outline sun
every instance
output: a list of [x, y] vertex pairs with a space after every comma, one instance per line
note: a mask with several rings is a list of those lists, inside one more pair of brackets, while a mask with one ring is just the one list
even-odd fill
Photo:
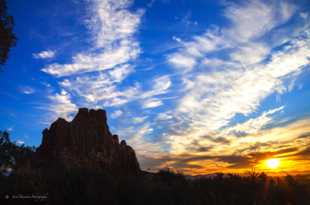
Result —
[[274, 169], [278, 168], [280, 163], [279, 159], [273, 158], [272, 159], [268, 159], [267, 161], [267, 165], [270, 169]]

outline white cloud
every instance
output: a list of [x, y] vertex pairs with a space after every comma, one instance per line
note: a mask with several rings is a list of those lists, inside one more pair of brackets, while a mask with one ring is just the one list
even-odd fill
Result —
[[91, 72], [98, 71], [102, 71], [114, 68], [114, 67], [119, 66], [129, 61], [135, 59], [139, 55], [140, 51], [138, 44], [135, 42], [126, 41], [124, 40], [116, 47], [106, 48], [100, 53], [80, 53], [76, 55], [72, 58], [72, 63], [68, 64], [59, 64], [57, 63], [51, 64], [41, 70], [49, 74], [59, 77], [67, 76], [71, 75]]
[[196, 57], [201, 57], [207, 53], [221, 48], [224, 46], [226, 46], [224, 43], [222, 38], [217, 35], [221, 32], [216, 29], [206, 32], [204, 35], [200, 36], [196, 36], [192, 39], [194, 40], [189, 42], [184, 42], [184, 48], [186, 53], [191, 56]]
[[182, 39], [178, 37], [174, 36], [173, 35], [172, 39], [177, 42], [180, 43], [182, 42]]
[[143, 108], [153, 108], [161, 106], [163, 104], [161, 100], [157, 99], [149, 99], [143, 102]]
[[91, 31], [94, 39], [95, 44], [93, 46], [94, 52], [78, 53], [72, 57], [72, 62], [67, 64], [61, 64], [57, 63], [51, 64], [43, 68], [42, 71], [55, 76], [59, 77], [97, 71], [102, 71], [114, 68], [116, 66], [120, 66], [129, 62], [137, 58], [140, 53], [140, 47], [134, 36], [140, 24], [140, 19], [143, 13], [141, 10], [134, 12], [128, 10], [131, 4], [130, 0], [115, 1], [111, 0], [93, 0], [91, 4], [91, 10], [95, 15], [89, 20], [87, 24]]
[[215, 68], [235, 68], [241, 65], [235, 62], [227, 61], [221, 59], [215, 58], [205, 58], [202, 62], [203, 66], [206, 65], [204, 66]]
[[[223, 129], [215, 130], [209, 130], [203, 129], [203, 126], [190, 127], [192, 128], [183, 132], [179, 133], [171, 134], [165, 137], [165, 141], [169, 142], [171, 150], [169, 152], [177, 154], [183, 153], [187, 151], [189, 147], [199, 141], [199, 146], [215, 146], [212, 150], [208, 151], [210, 155], [214, 154], [215, 155], [231, 154], [235, 151], [235, 147], [241, 147], [245, 148], [252, 144], [251, 141], [247, 141], [243, 139], [248, 139], [247, 136], [254, 142], [260, 141], [260, 139], [253, 139], [253, 136], [260, 135], [265, 127], [274, 121], [274, 115], [282, 111], [284, 107], [282, 106], [277, 108], [266, 111], [254, 118], [250, 118], [243, 122], [227, 127]], [[233, 145], [230, 143], [234, 143]]]
[[157, 120], [162, 121], [164, 121], [169, 120], [173, 118], [172, 114], [168, 112], [163, 112], [165, 113], [159, 113], [157, 117]]
[[186, 95], [182, 98], [178, 107], [178, 111], [185, 114], [189, 113], [191, 119], [196, 123], [200, 122], [207, 125], [211, 129], [217, 129], [227, 124], [237, 113], [246, 115], [254, 111], [266, 97], [275, 92], [280, 92], [283, 86], [282, 78], [288, 75], [292, 75], [300, 70], [310, 62], [308, 58], [310, 52], [309, 43], [309, 39], [296, 41], [292, 47], [284, 52], [280, 51], [273, 54], [270, 62], [266, 64], [259, 64], [245, 69], [242, 67], [238, 69], [225, 69], [221, 71], [217, 71], [211, 72], [206, 75], [202, 73], [196, 76], [192, 79], [186, 79], [191, 82], [191, 86]]
[[96, 46], [100, 48], [108, 46], [117, 41], [127, 40], [133, 37], [133, 35], [137, 30], [141, 20], [141, 16], [143, 15], [143, 11], [139, 10], [136, 12], [129, 11], [128, 8], [131, 6], [132, 2], [131, 0], [123, 0], [119, 1], [109, 0], [94, 0], [93, 8], [92, 9], [95, 14], [89, 23], [90, 28], [95, 35]]
[[114, 119], [119, 117], [123, 115], [123, 111], [121, 110], [117, 110], [115, 111], [111, 114], [111, 118]]
[[[154, 101], [154, 97], [167, 93], [171, 85], [171, 79], [167, 76], [161, 76], [153, 79], [151, 88], [147, 90], [143, 90], [139, 84], [135, 84], [132, 86], [128, 86], [124, 89], [120, 90], [117, 86], [121, 80], [127, 77], [130, 73], [132, 69], [127, 66], [123, 66], [103, 73], [99, 73], [90, 75], [84, 75], [80, 77], [75, 77], [71, 79], [65, 79], [59, 84], [64, 88], [77, 96], [91, 106], [99, 105], [106, 107], [117, 106], [125, 104], [137, 100], [150, 102], [147, 100], [151, 99]], [[154, 107], [154, 103], [150, 103], [153, 105]], [[155, 101], [159, 101], [158, 99]]]
[[242, 123], [239, 123], [231, 127], [229, 127], [221, 131], [220, 135], [225, 135], [225, 136], [236, 133], [255, 134], [260, 132], [263, 128], [273, 122], [273, 115], [283, 110], [284, 108], [284, 106], [280, 106], [282, 107], [275, 108], [262, 113], [261, 115], [255, 118], [251, 118], [246, 121]]
[[226, 44], [220, 36], [220, 32], [219, 31], [215, 29], [216, 30], [211, 30], [205, 33], [204, 35], [200, 36], [195, 36], [193, 40], [193, 41], [186, 42], [182, 41], [183, 46], [182, 47], [178, 52], [168, 55], [168, 59], [167, 59], [170, 64], [177, 68], [184, 69], [185, 72], [192, 70], [207, 53], [216, 50], [222, 49], [222, 48], [227, 46]]
[[26, 143], [22, 140], [18, 140], [20, 139], [16, 140], [16, 144], [19, 146], [20, 146]]
[[247, 65], [249, 65], [261, 62], [269, 53], [271, 49], [262, 43], [248, 43], [250, 44], [246, 44], [246, 46], [242, 46], [230, 55], [231, 60], [239, 62], [246, 66]]
[[226, 48], [235, 49], [235, 52], [231, 54], [231, 58], [244, 64], [250, 64], [257, 63], [264, 59], [269, 52], [269, 48], [261, 42], [258, 41], [254, 42], [271, 30], [284, 23], [291, 18], [295, 11], [295, 7], [287, 2], [278, 2], [274, 1], [268, 4], [262, 1], [256, 1], [252, 0], [238, 4], [230, 3], [226, 8], [224, 14], [231, 23], [230, 28], [217, 29], [209, 30], [200, 36], [196, 36], [189, 42], [182, 41], [183, 46], [178, 52], [168, 55], [168, 62], [177, 68], [185, 69], [186, 72], [200, 66], [200, 61], [207, 56], [208, 53], [217, 51]]
[[[59, 82], [60, 87], [68, 93], [65, 95], [56, 94], [50, 97], [53, 109], [61, 115], [75, 109], [76, 105], [71, 102], [69, 98], [74, 97], [75, 101], [84, 106], [97, 107], [119, 106], [137, 98], [138, 92], [140, 89], [137, 84], [130, 85], [120, 89], [121, 82], [128, 77], [134, 70], [133, 61], [141, 54], [139, 43], [136, 39], [135, 35], [139, 27], [143, 10], [133, 11], [129, 9], [132, 3], [131, 0], [114, 1], [112, 0], [91, 0], [89, 12], [93, 15], [86, 23], [91, 32], [93, 39], [93, 43], [88, 51], [73, 55], [71, 62], [63, 64], [59, 63], [49, 64], [41, 70], [56, 77], [66, 77]], [[65, 104], [64, 110], [59, 106], [60, 102]], [[63, 111], [57, 111], [58, 108]]]
[[54, 58], [56, 54], [56, 52], [52, 50], [45, 50], [47, 51], [42, 51], [38, 53], [33, 53], [33, 57], [37, 59], [47, 59]]
[[69, 120], [70, 118], [70, 114], [77, 111], [78, 109], [76, 105], [71, 101], [71, 97], [70, 94], [63, 90], [61, 93], [58, 93], [54, 95], [50, 95], [49, 98], [51, 101], [51, 103], [47, 109], [53, 113], [53, 116], [51, 117], [56, 118], [61, 117]]
[[147, 119], [147, 116], [143, 116], [145, 117], [136, 117], [132, 118], [133, 123], [137, 124], [142, 123]]
[[171, 87], [172, 83], [170, 77], [167, 75], [162, 75], [164, 76], [157, 77], [152, 80], [152, 85], [153, 85], [151, 89], [147, 91], [141, 93], [140, 97], [138, 98], [146, 99], [144, 98], [149, 98], [155, 96], [161, 95], [167, 93], [169, 88]]
[[109, 72], [109, 73], [111, 80], [118, 83], [118, 82], [122, 82], [128, 75], [132, 73], [133, 69], [132, 67], [127, 64], [128, 65], [122, 65], [124, 66], [117, 67]]
[[[192, 40], [187, 42], [183, 41], [183, 46], [167, 56], [170, 63], [174, 56], [179, 56], [181, 62], [183, 57], [190, 56], [194, 66], [188, 66], [188, 73], [181, 73], [183, 84], [183, 96], [179, 101], [173, 115], [174, 123], [171, 134], [168, 138], [172, 150], [185, 151], [187, 146], [195, 140], [209, 133], [217, 132], [230, 124], [237, 114], [247, 116], [257, 110], [267, 97], [274, 93], [282, 93], [286, 91], [286, 83], [284, 79], [289, 79], [302, 71], [305, 66], [309, 65], [310, 49], [310, 35], [309, 28], [301, 29], [298, 33], [282, 42], [282, 47], [274, 50], [273, 44], [262, 38], [269, 35], [272, 31], [288, 21], [294, 13], [296, 7], [285, 2], [279, 3], [275, 1], [269, 4], [259, 1], [249, 1], [240, 5], [228, 4], [224, 14], [231, 23], [229, 27], [221, 28], [217, 30], [209, 30], [201, 36], [195, 36]], [[271, 123], [271, 111], [265, 113], [259, 118], [241, 125], [250, 132], [263, 129], [263, 125]], [[171, 62], [175, 67], [179, 67], [178, 62]], [[273, 111], [282, 111], [282, 107]]]
[[303, 12], [301, 14], [300, 12], [300, 17], [304, 19], [307, 19], [309, 15], [307, 13]]
[[[80, 77], [75, 77], [71, 79], [65, 79], [59, 84], [63, 87], [87, 103], [88, 105], [95, 106], [99, 104], [106, 107], [120, 105], [126, 103], [136, 96], [139, 90], [137, 86], [128, 87], [120, 91], [117, 87], [120, 78], [125, 78], [125, 75], [129, 75], [128, 69], [131, 70], [126, 66], [124, 67], [116, 68], [118, 73], [122, 73], [122, 76], [109, 73], [115, 71], [111, 70], [110, 72], [102, 73], [98, 73], [90, 75], [84, 75]], [[123, 69], [123, 71], [119, 70]]]
[[35, 92], [34, 88], [33, 88], [29, 86], [23, 86], [19, 88], [20, 92], [24, 94], [29, 95], [35, 93]]
[[175, 67], [180, 68], [188, 69], [192, 69], [196, 64], [195, 58], [193, 58], [193, 57], [180, 54], [176, 54], [169, 56], [169, 60], [168, 58], [169, 63], [173, 64]]
[[244, 42], [258, 38], [262, 36], [267, 32], [279, 25], [287, 21], [293, 14], [295, 10], [294, 6], [285, 1], [273, 1], [268, 3], [264, 1], [251, 0], [238, 5], [234, 3], [227, 7], [225, 11], [225, 15], [232, 23], [232, 27], [227, 30], [226, 31], [230, 37], [239, 42]]

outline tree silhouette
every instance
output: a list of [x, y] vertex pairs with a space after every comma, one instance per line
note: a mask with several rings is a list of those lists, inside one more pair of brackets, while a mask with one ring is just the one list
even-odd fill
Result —
[[1, 66], [5, 64], [9, 54], [11, 47], [15, 46], [16, 42], [16, 38], [14, 32], [13, 34], [13, 30], [14, 22], [13, 17], [7, 14], [7, 7], [6, 0], [0, 0], [0, 66]]

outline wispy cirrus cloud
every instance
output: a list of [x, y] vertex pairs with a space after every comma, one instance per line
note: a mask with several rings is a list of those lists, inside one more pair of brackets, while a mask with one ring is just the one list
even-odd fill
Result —
[[[170, 136], [172, 150], [186, 150], [186, 141], [190, 142], [204, 133], [212, 133], [221, 129], [230, 123], [237, 114], [248, 115], [256, 111], [263, 101], [269, 96], [275, 93], [282, 93], [286, 90], [284, 78], [289, 78], [302, 70], [309, 64], [310, 48], [309, 26], [306, 30], [301, 31], [295, 36], [288, 39], [275, 49], [268, 44], [265, 37], [288, 21], [294, 14], [296, 7], [288, 2], [274, 2], [267, 4], [262, 1], [250, 1], [240, 4], [228, 3], [224, 11], [224, 15], [230, 23], [227, 27], [212, 29], [200, 36], [196, 36], [190, 41], [182, 41], [182, 47], [175, 52], [167, 56], [168, 62], [180, 70], [180, 64], [175, 61], [175, 56], [186, 59], [191, 58], [193, 66], [184, 66], [186, 72], [182, 74], [184, 91], [184, 95], [179, 101], [174, 116], [176, 133], [183, 132], [182, 136], [186, 135], [187, 141], [177, 135]], [[255, 123], [260, 123], [258, 118]], [[181, 126], [183, 131], [179, 130]], [[259, 17], [260, 21], [256, 22]]]
[[56, 53], [55, 51], [51, 50], [44, 50], [46, 51], [42, 51], [37, 53], [33, 53], [33, 57], [37, 59], [50, 59], [55, 57]]
[[[225, 28], [224, 32], [231, 38], [235, 41], [241, 43], [256, 40], [260, 38], [268, 32], [280, 25], [288, 21], [292, 16], [296, 10], [295, 5], [290, 3], [287, 1], [272, 1], [269, 3], [262, 1], [249, 0], [251, 1], [245, 1], [240, 4], [234, 3], [229, 3], [225, 9], [224, 14], [231, 23], [231, 25], [229, 28]], [[258, 18], [260, 20], [258, 23]]]
[[128, 0], [124, 0], [116, 2], [109, 0], [94, 0], [93, 8], [91, 9], [95, 15], [91, 18], [88, 25], [94, 34], [94, 38], [95, 44], [98, 48], [110, 47], [112, 43], [125, 41], [128, 40], [134, 40], [133, 38], [138, 29], [140, 24], [141, 18], [144, 12], [143, 10], [138, 10], [134, 12], [129, 11], [129, 8], [134, 1]]
[[[135, 85], [124, 89], [119, 89], [118, 86], [124, 79], [134, 71], [134, 66], [130, 63], [138, 57], [141, 51], [139, 44], [135, 37], [138, 28], [143, 14], [143, 10], [132, 11], [128, 11], [133, 1], [127, 0], [117, 2], [109, 0], [92, 0], [90, 4], [89, 10], [91, 17], [87, 19], [86, 24], [91, 32], [93, 42], [89, 50], [81, 53], [77, 53], [72, 56], [71, 62], [67, 63], [53, 63], [42, 68], [42, 71], [58, 78], [60, 87], [72, 97], [76, 99], [75, 103], [69, 104], [69, 108], [62, 111], [72, 112], [78, 105], [97, 107], [98, 102], [104, 107], [125, 104], [132, 96], [136, 96], [137, 88]], [[50, 95], [50, 99], [58, 99], [61, 94]]]
[[117, 110], [112, 113], [111, 114], [111, 118], [114, 119], [119, 117], [123, 115], [123, 111], [121, 110]]
[[35, 89], [33, 87], [27, 86], [21, 86], [19, 89], [21, 93], [26, 94], [24, 95], [29, 95], [35, 93]]
[[140, 53], [140, 47], [134, 36], [140, 24], [140, 19], [143, 14], [142, 9], [135, 12], [130, 12], [128, 9], [133, 1], [127, 0], [115, 2], [111, 0], [105, 0], [101, 1], [97, 0], [93, 0], [91, 3], [90, 11], [94, 15], [87, 21], [87, 25], [91, 32], [94, 42], [89, 52], [79, 53], [72, 57], [72, 62], [67, 64], [61, 64], [57, 63], [51, 64], [43, 68], [42, 71], [55, 76], [59, 77], [73, 75], [90, 72], [107, 70], [126, 63], [137, 58]]
[[54, 119], [58, 117], [61, 117], [67, 119], [71, 119], [70, 113], [71, 113], [75, 112], [78, 108], [75, 103], [72, 102], [71, 95], [67, 92], [64, 90], [62, 90], [58, 95], [58, 93], [54, 95], [50, 95], [49, 98], [51, 102], [52, 103], [48, 106], [48, 110], [54, 115], [50, 116]]
[[[95, 106], [100, 103], [102, 106], [107, 107], [123, 105], [129, 102], [136, 101], [142, 101], [140, 102], [148, 104], [148, 102], [152, 104], [149, 108], [157, 106], [161, 104], [161, 100], [157, 97], [166, 93], [167, 93], [171, 85], [170, 77], [164, 76], [156, 77], [151, 80], [152, 86], [148, 89], [142, 89], [140, 83], [135, 83], [132, 85], [122, 89], [120, 89], [116, 86], [120, 83], [133, 71], [133, 68], [128, 65], [123, 65], [125, 66], [115, 68], [103, 73], [93, 73], [89, 75], [84, 75], [80, 77], [77, 77], [71, 80], [67, 79], [67, 78], [60, 82], [60, 85], [76, 95], [82, 100], [89, 105]], [[155, 104], [151, 102], [156, 102]]]
[[134, 117], [132, 120], [133, 122], [137, 124], [145, 122], [147, 118], [147, 116], [143, 116], [145, 117]]
[[161, 106], [163, 104], [161, 100], [157, 99], [149, 99], [143, 102], [143, 108], [153, 108]]
[[259, 133], [265, 126], [270, 125], [273, 121], [273, 115], [278, 113], [279, 112], [283, 111], [284, 107], [285, 106], [283, 106], [263, 112], [261, 115], [255, 118], [251, 118], [243, 123], [239, 123], [233, 126], [226, 128], [225, 129], [221, 131], [221, 135], [230, 135], [238, 137], [239, 136], [246, 136], [246, 135]]
[[173, 53], [169, 55], [167, 61], [175, 67], [180, 69], [184, 71], [189, 71], [193, 69], [195, 67], [199, 66], [199, 61], [209, 52], [219, 50], [227, 46], [226, 44], [227, 42], [219, 36], [219, 31], [215, 30], [213, 31], [207, 32], [201, 36], [195, 36], [192, 41], [185, 42], [183, 41], [179, 42], [181, 45], [179, 52]]
[[147, 90], [146, 91], [141, 93], [140, 98], [142, 99], [149, 98], [155, 96], [161, 95], [167, 93], [172, 84], [171, 80], [169, 76], [170, 75], [165, 75], [157, 77], [156, 77], [152, 79], [152, 85], [151, 89]]
[[18, 141], [17, 139], [15, 143], [19, 146], [21, 146], [25, 144], [26, 143], [22, 140], [18, 139]]
[[60, 77], [68, 76], [85, 73], [97, 71], [102, 71], [107, 70], [126, 63], [131, 60], [136, 58], [140, 52], [138, 44], [134, 42], [128, 40], [124, 40], [118, 43], [120, 45], [106, 48], [101, 48], [105, 50], [99, 53], [80, 53], [72, 57], [72, 63], [67, 64], [63, 64], [55, 63], [48, 66], [42, 69], [42, 71], [55, 76]]
[[101, 72], [88, 74], [72, 78], [66, 78], [62, 81], [60, 83], [61, 86], [73, 94], [77, 96], [85, 103], [94, 106], [99, 103], [103, 103], [103, 106], [107, 106], [120, 105], [128, 102], [131, 97], [136, 95], [138, 88], [135, 86], [129, 87], [122, 90], [118, 89], [117, 85], [132, 72], [133, 68], [128, 65], [123, 65], [123, 66], [115, 68], [106, 72]]
[[[271, 60], [266, 63], [258, 64], [245, 68], [241, 66], [238, 68], [219, 70], [205, 74], [201, 73], [194, 76], [193, 79], [186, 79], [186, 83], [188, 88], [187, 93], [181, 100], [178, 109], [179, 113], [191, 113], [189, 117], [196, 119], [196, 121], [204, 122], [209, 125], [209, 129], [217, 129], [227, 124], [237, 113], [246, 115], [254, 111], [266, 97], [276, 92], [282, 92], [284, 86], [282, 79], [303, 69], [309, 62], [308, 56], [310, 51], [309, 46], [309, 38], [307, 35], [306, 39], [297, 40], [293, 40], [291, 45], [285, 51], [281, 51], [271, 54]], [[207, 89], [197, 89], [203, 87]]]

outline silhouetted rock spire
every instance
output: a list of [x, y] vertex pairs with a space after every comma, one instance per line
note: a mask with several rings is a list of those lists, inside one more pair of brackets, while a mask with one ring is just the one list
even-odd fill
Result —
[[38, 155], [49, 159], [50, 160], [60, 160], [69, 166], [88, 166], [122, 172], [139, 172], [140, 170], [139, 165], [134, 150], [123, 140], [119, 144], [119, 139], [117, 135], [112, 135], [107, 124], [107, 119], [106, 112], [100, 109], [96, 110], [84, 108], [80, 108], [74, 119], [70, 122], [68, 122], [64, 119], [60, 118], [53, 122], [49, 129], [45, 129], [43, 132], [43, 136], [42, 143], [38, 149]]

